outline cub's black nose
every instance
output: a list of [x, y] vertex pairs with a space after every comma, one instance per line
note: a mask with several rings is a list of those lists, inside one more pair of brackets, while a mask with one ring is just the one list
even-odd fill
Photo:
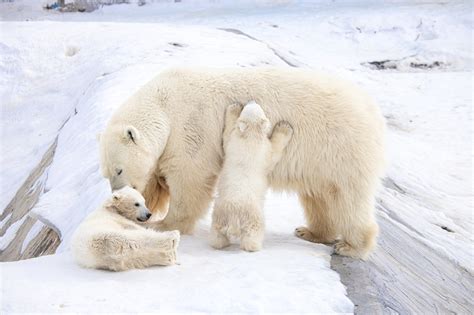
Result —
[[151, 213], [147, 213], [146, 216], [147, 220], [148, 219], [150, 218], [152, 214]]

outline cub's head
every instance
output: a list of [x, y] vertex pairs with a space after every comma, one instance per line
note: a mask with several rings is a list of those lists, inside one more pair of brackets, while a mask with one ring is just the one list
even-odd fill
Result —
[[241, 134], [254, 134], [268, 136], [270, 129], [270, 123], [263, 110], [258, 104], [251, 100], [244, 108], [241, 113], [237, 122], [237, 127]]
[[128, 219], [133, 221], [144, 222], [148, 220], [152, 215], [146, 206], [144, 197], [140, 193], [129, 186], [126, 186], [122, 188], [113, 192], [112, 196], [108, 202], [106, 208], [110, 211], [114, 212]]

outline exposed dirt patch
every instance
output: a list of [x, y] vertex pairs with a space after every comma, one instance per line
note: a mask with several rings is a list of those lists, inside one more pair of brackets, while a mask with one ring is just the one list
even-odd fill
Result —
[[183, 48], [187, 46], [187, 45], [181, 43], [175, 42], [169, 42], [168, 44], [175, 47]]
[[0, 216], [0, 220], [8, 219], [0, 230], [0, 236], [4, 236], [13, 224], [27, 216], [25, 220], [17, 231], [13, 239], [5, 249], [0, 252], [0, 261], [11, 261], [35, 257], [40, 255], [54, 253], [60, 242], [60, 236], [52, 229], [48, 226], [44, 225], [40, 232], [26, 245], [26, 249], [22, 252], [23, 242], [33, 226], [39, 220], [28, 216], [29, 211], [35, 206], [44, 190], [44, 185], [47, 178], [47, 170], [53, 160], [55, 151], [57, 146], [57, 138], [43, 156], [42, 160], [33, 170]]
[[384, 60], [363, 62], [362, 65], [375, 70], [394, 70], [401, 71], [430, 70], [443, 70], [447, 69], [450, 65], [445, 62], [437, 60], [422, 60], [414, 56], [410, 56], [400, 59], [394, 59], [392, 60], [388, 59]]

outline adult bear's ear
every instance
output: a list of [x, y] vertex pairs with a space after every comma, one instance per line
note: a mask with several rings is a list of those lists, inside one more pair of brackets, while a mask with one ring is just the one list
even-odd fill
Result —
[[124, 128], [124, 138], [128, 140], [126, 141], [131, 141], [136, 144], [138, 140], [140, 137], [139, 131], [134, 127], [130, 125]]

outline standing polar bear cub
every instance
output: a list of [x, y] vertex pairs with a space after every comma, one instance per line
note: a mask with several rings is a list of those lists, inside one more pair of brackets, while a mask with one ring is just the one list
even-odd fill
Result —
[[135, 268], [143, 268], [155, 265], [173, 265], [176, 261], [176, 252], [180, 237], [179, 231], [160, 232], [145, 228], [137, 223], [147, 221], [151, 215], [150, 211], [145, 207], [145, 200], [139, 192], [126, 186], [116, 192], [98, 209], [90, 214], [79, 226], [73, 235], [71, 244], [73, 255], [78, 264], [84, 267], [120, 271]]
[[264, 235], [263, 202], [268, 185], [267, 180], [268, 174], [280, 159], [283, 151], [290, 140], [293, 132], [291, 127], [287, 122], [281, 121], [275, 127], [270, 139], [268, 138], [270, 130], [270, 123], [260, 106], [254, 102], [249, 102], [242, 111], [241, 105], [231, 105], [226, 109], [225, 126], [223, 137], [223, 144], [225, 156], [224, 163], [220, 176], [218, 186], [218, 196], [215, 202], [211, 230], [211, 245], [218, 249], [228, 246], [230, 242], [229, 237], [240, 237], [240, 247], [247, 251], [256, 251], [261, 249]]

